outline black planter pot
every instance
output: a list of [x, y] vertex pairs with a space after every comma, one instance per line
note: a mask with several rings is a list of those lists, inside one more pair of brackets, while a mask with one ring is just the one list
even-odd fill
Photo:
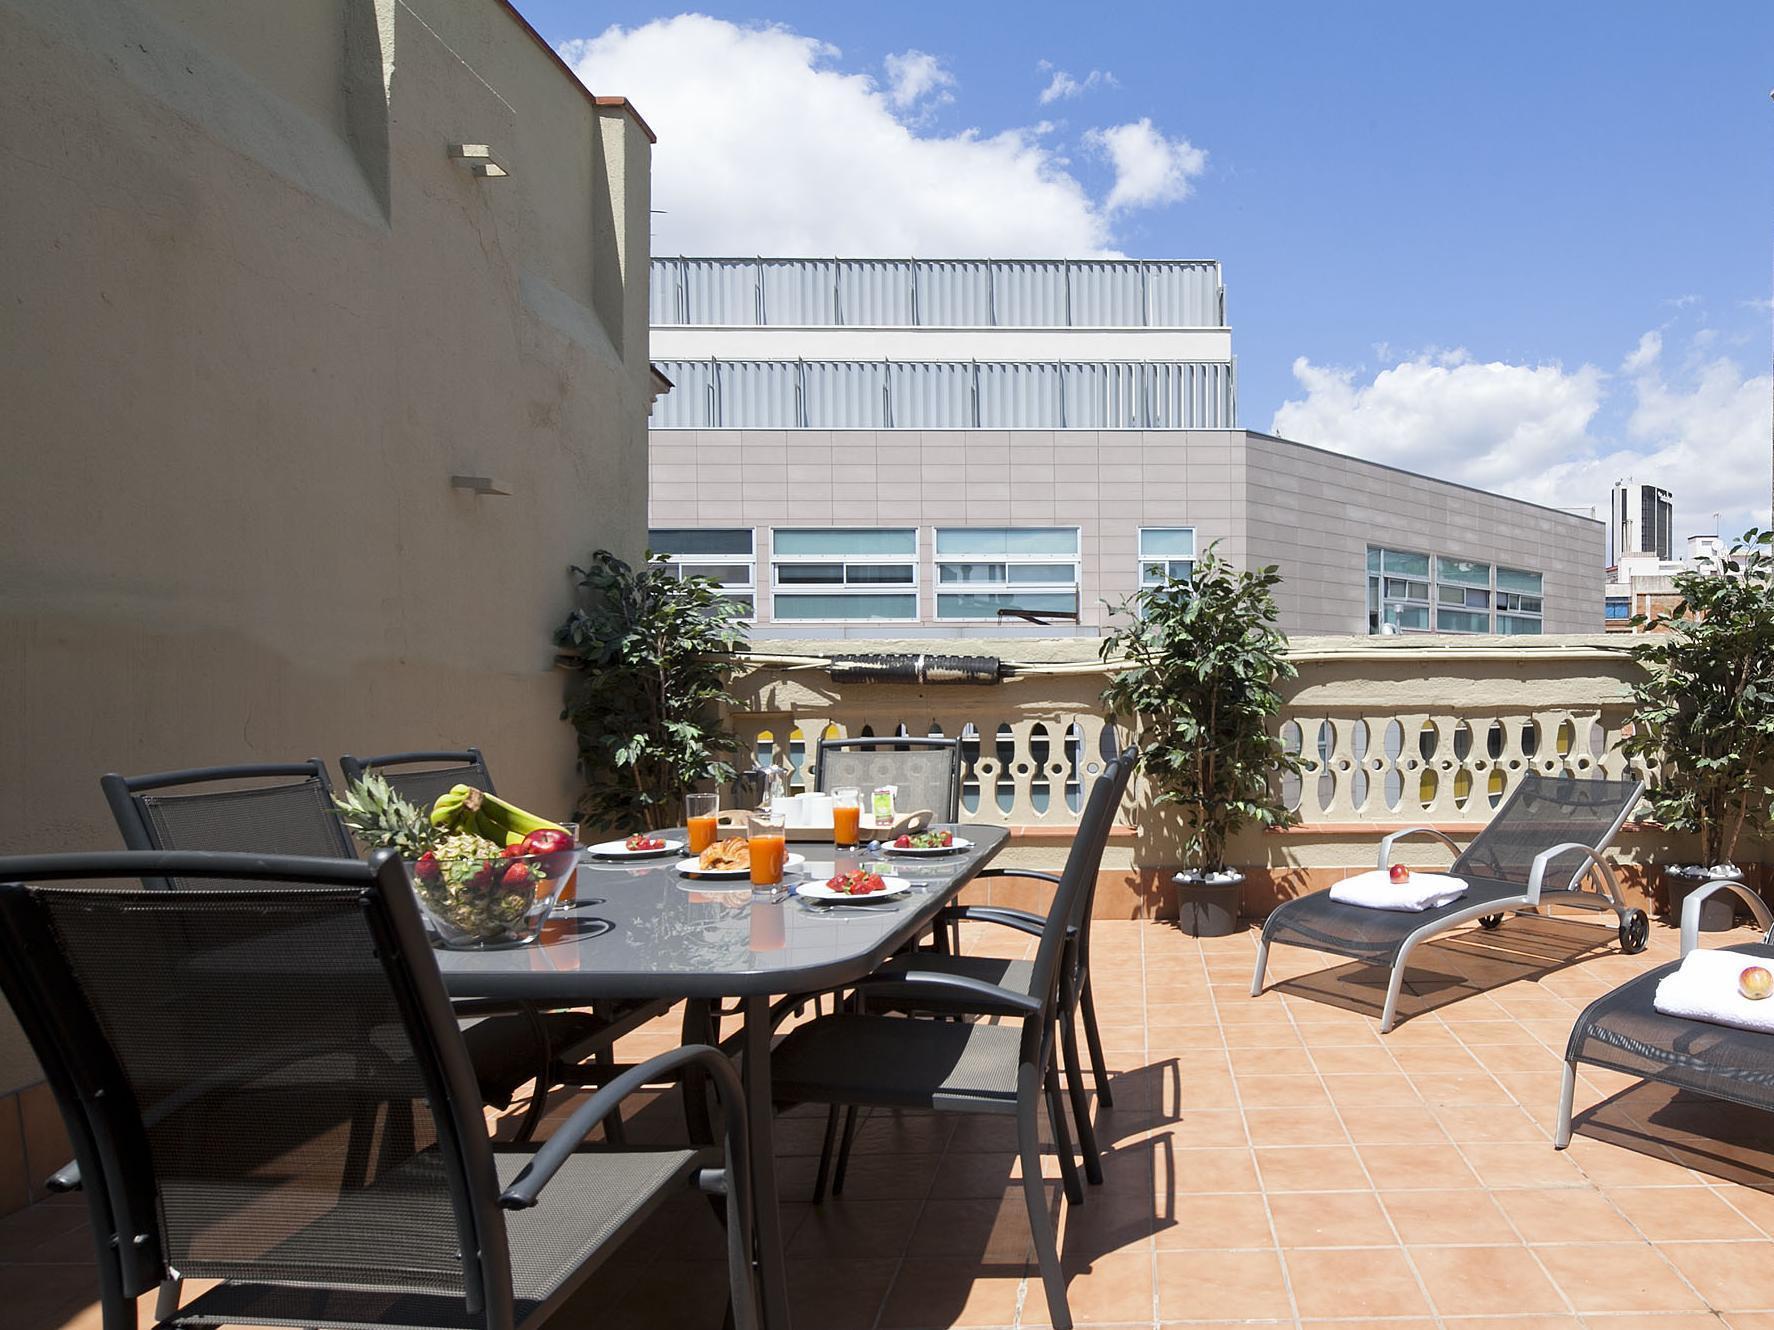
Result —
[[1241, 910], [1243, 875], [1231, 870], [1229, 874], [1230, 880], [1206, 882], [1196, 870], [1185, 870], [1172, 878], [1178, 888], [1178, 927], [1188, 936], [1203, 937], [1227, 936], [1238, 930]]
[[[1664, 874], [1672, 917], [1679, 923], [1687, 897], [1700, 887], [1713, 880], [1730, 880], [1743, 882], [1743, 872], [1715, 876], [1709, 873], [1696, 875], [1679, 867], [1666, 868]], [[1701, 904], [1698, 928], [1702, 932], [1726, 932], [1734, 927], [1739, 900], [1731, 894], [1715, 894]]]

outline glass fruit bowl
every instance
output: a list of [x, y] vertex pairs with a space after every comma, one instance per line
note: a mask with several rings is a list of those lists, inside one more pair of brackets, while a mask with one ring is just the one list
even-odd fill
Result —
[[423, 912], [442, 946], [456, 950], [521, 945], [535, 941], [555, 908], [563, 888], [572, 880], [577, 850], [544, 855], [485, 855], [445, 858], [430, 856], [404, 864]]

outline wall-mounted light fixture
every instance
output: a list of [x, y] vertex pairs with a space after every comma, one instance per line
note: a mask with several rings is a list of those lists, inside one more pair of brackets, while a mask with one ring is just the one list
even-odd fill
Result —
[[492, 477], [455, 474], [450, 477], [450, 484], [452, 488], [468, 491], [477, 495], [488, 495], [509, 496], [511, 491]]
[[484, 178], [497, 178], [506, 177], [509, 173], [503, 168], [491, 159], [490, 145], [482, 144], [452, 144], [450, 148], [450, 157], [468, 162], [472, 174]]

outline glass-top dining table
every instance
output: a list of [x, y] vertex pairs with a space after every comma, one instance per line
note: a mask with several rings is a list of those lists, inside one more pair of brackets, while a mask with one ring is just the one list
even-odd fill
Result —
[[[556, 912], [536, 944], [508, 949], [435, 953], [449, 993], [459, 999], [521, 999], [552, 1007], [572, 1007], [619, 999], [687, 999], [686, 1032], [714, 1030], [713, 1004], [733, 999], [742, 1017], [740, 1076], [745, 1087], [757, 1216], [755, 1227], [764, 1324], [774, 1330], [789, 1327], [773, 1140], [770, 1065], [773, 997], [823, 992], [859, 981], [923, 932], [938, 913], [1001, 849], [1009, 834], [1002, 828], [971, 825], [950, 827], [968, 846], [933, 858], [892, 855], [869, 850], [837, 852], [829, 845], [797, 841], [788, 847], [805, 861], [788, 869], [781, 888], [753, 888], [748, 881], [695, 880], [676, 871], [676, 857], [612, 862], [582, 855], [572, 900]], [[887, 899], [822, 903], [793, 893], [798, 882], [823, 883], [840, 870], [885, 860], [910, 889]], [[683, 840], [682, 829], [657, 833], [668, 840]]]

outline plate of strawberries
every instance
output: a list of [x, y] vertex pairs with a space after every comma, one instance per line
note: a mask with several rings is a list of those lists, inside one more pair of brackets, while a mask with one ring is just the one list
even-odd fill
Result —
[[972, 848], [972, 842], [957, 836], [950, 830], [934, 829], [922, 832], [903, 834], [882, 846], [884, 852], [896, 855], [933, 857], [961, 852]]
[[669, 839], [647, 833], [639, 833], [623, 839], [603, 842], [589, 847], [587, 852], [594, 857], [602, 859], [637, 859], [658, 857], [680, 853], [684, 847], [684, 841]]
[[866, 869], [859, 868], [840, 873], [824, 882], [803, 882], [796, 887], [796, 894], [810, 899], [829, 902], [885, 899], [908, 891], [911, 885], [906, 879], [882, 875]]

